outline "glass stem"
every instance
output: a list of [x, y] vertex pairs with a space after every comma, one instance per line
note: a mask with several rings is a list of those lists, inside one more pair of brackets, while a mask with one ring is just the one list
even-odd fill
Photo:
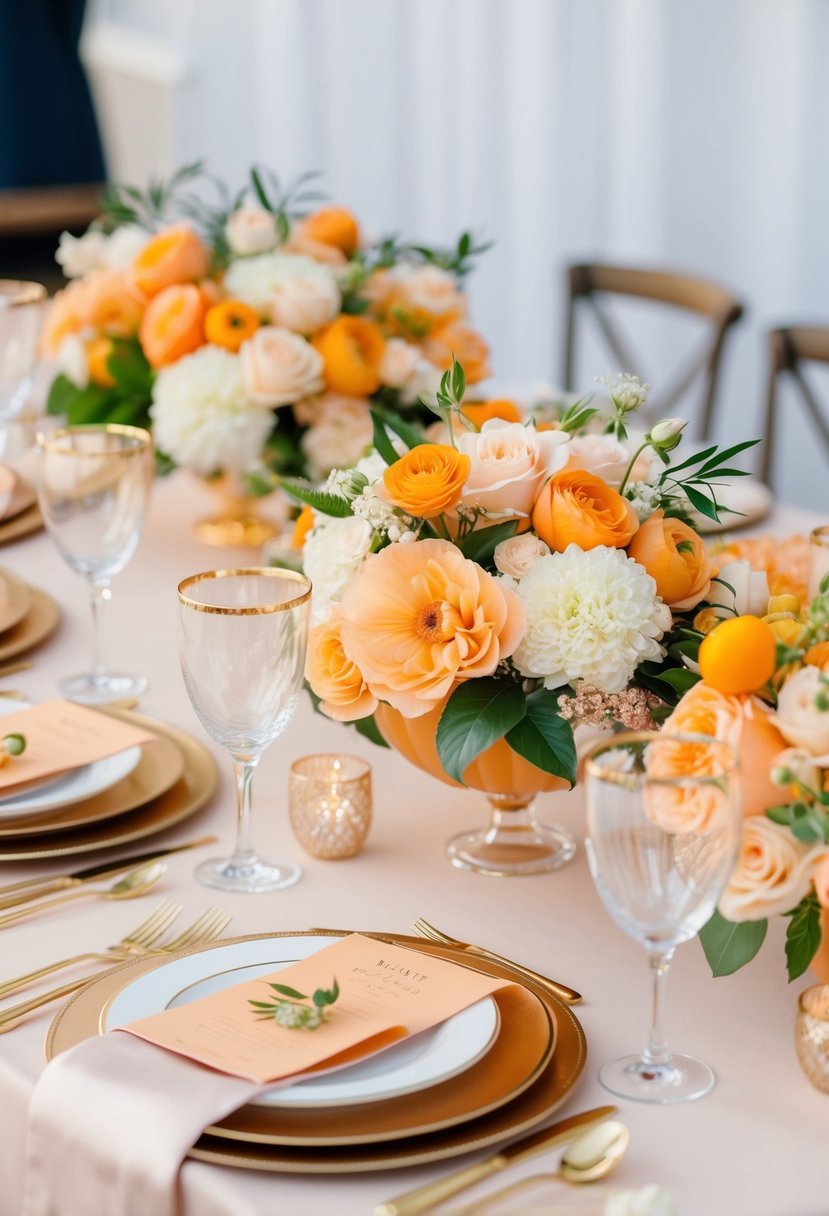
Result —
[[111, 599], [110, 582], [90, 584], [92, 623], [92, 647], [90, 673], [93, 679], [106, 675], [107, 667], [102, 657], [101, 622], [105, 604]]
[[237, 794], [237, 840], [234, 861], [238, 864], [251, 864], [257, 860], [252, 838], [251, 809], [251, 788], [253, 776], [259, 760], [257, 756], [241, 759], [233, 758], [233, 764]]
[[671, 1054], [664, 1035], [663, 1024], [664, 989], [667, 975], [674, 953], [674, 947], [664, 952], [652, 949], [648, 951], [648, 959], [653, 977], [653, 995], [650, 1031], [647, 1045], [642, 1056], [644, 1063], [657, 1067], [664, 1066], [670, 1062]]

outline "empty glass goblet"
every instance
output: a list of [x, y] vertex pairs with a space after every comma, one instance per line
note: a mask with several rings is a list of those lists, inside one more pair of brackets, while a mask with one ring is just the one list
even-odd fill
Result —
[[38, 340], [43, 317], [43, 306], [46, 296], [46, 288], [38, 283], [14, 280], [0, 280], [0, 422], [7, 422], [19, 414], [31, 389], [33, 371], [36, 363]]
[[311, 590], [310, 580], [297, 572], [269, 567], [256, 567], [233, 570], [220, 570], [194, 575], [179, 584], [179, 651], [186, 689], [197, 715], [210, 736], [230, 752], [237, 781], [237, 846], [232, 858], [205, 861], [195, 872], [204, 884], [235, 892], [266, 892], [286, 887], [300, 878], [300, 868], [292, 863], [272, 863], [259, 858], [253, 846], [251, 826], [251, 787], [253, 775], [262, 753], [284, 731], [296, 707], [304, 677]]
[[738, 756], [730, 745], [706, 736], [642, 732], [618, 735], [593, 749], [586, 761], [586, 785], [589, 838], [585, 843], [591, 872], [604, 906], [621, 929], [645, 947], [654, 979], [653, 1010], [649, 1042], [641, 1055], [629, 1055], [604, 1065], [599, 1073], [601, 1084], [618, 1096], [654, 1103], [671, 1103], [696, 1099], [711, 1090], [715, 1076], [707, 1065], [691, 1056], [672, 1054], [662, 1031], [661, 1008], [662, 989], [676, 946], [693, 938], [710, 918], [736, 861], [740, 835]]
[[63, 428], [37, 437], [37, 489], [40, 508], [48, 531], [68, 566], [86, 579], [90, 587], [93, 623], [90, 671], [61, 680], [58, 687], [67, 698], [87, 704], [101, 704], [115, 699], [138, 696], [148, 686], [145, 677], [110, 672], [101, 655], [100, 618], [104, 605], [111, 599], [110, 580], [124, 568], [133, 555], [140, 539], [153, 472], [152, 439], [145, 429], [111, 424]]

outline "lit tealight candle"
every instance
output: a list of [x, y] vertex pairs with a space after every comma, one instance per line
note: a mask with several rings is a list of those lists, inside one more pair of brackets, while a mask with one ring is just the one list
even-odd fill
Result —
[[361, 850], [370, 826], [372, 803], [370, 764], [354, 756], [316, 755], [301, 758], [292, 764], [289, 777], [289, 809], [293, 830], [302, 847], [312, 856], [325, 859], [340, 859], [353, 856]]

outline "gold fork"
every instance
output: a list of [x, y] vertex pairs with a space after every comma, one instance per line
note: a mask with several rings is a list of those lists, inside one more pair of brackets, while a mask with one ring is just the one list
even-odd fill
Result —
[[[93, 979], [109, 969], [105, 968], [101, 971], [51, 990], [37, 997], [10, 1007], [0, 1012], [0, 1035], [15, 1028], [26, 1015], [85, 986]], [[216, 939], [232, 918], [217, 909], [211, 909], [209, 913], [216, 913], [210, 928], [194, 935], [195, 924], [173, 941], [165, 946], [157, 946], [151, 949], [135, 953], [149, 957], [160, 954], [177, 952], [181, 947], [181, 940], [189, 937], [188, 945], [193, 946], [206, 944]], [[210, 914], [206, 912], [199, 920], [203, 920]]]
[[93, 898], [108, 901], [120, 901], [139, 897], [144, 894], [162, 878], [167, 869], [167, 864], [159, 861], [152, 861], [127, 872], [105, 889], [84, 887], [49, 899], [43, 899], [0, 917], [0, 929], [41, 912], [83, 898]]
[[490, 950], [455, 939], [439, 930], [422, 918], [418, 918], [412, 926], [416, 935], [463, 951], [468, 954], [489, 960], [531, 980], [568, 1004], [579, 1004], [583, 998], [578, 992], [523, 965], [508, 959]]

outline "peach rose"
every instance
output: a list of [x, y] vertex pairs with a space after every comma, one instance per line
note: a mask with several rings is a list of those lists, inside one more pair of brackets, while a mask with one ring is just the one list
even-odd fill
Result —
[[84, 316], [84, 285], [82, 280], [76, 280], [63, 289], [58, 291], [50, 303], [47, 310], [40, 341], [40, 350], [45, 357], [54, 359], [58, 357], [65, 340], [70, 337], [76, 336], [86, 323]]
[[[600, 478], [580, 470], [565, 469], [550, 479], [542, 489], [535, 503], [532, 515], [534, 529], [554, 551], [562, 552], [572, 543], [585, 551], [600, 546], [625, 549], [639, 527], [637, 515], [631, 504]], [[561, 432], [549, 432], [554, 436]]]
[[360, 235], [358, 223], [352, 212], [342, 207], [330, 206], [321, 209], [310, 215], [301, 223], [300, 228], [303, 237], [316, 243], [334, 248], [347, 257], [351, 257], [360, 246]]
[[829, 641], [824, 641], [813, 645], [808, 649], [804, 657], [804, 662], [808, 665], [814, 666], [825, 672], [829, 673]]
[[233, 212], [226, 224], [226, 235], [231, 251], [240, 257], [269, 251], [277, 246], [278, 238], [275, 216], [270, 212], [262, 208], [242, 207]]
[[116, 337], [127, 337], [135, 334], [138, 329], [142, 313], [141, 305], [130, 294], [125, 277], [120, 271], [98, 270], [90, 273], [83, 281], [83, 314], [84, 322], [108, 335]]
[[353, 466], [371, 445], [373, 434], [373, 425], [367, 401], [327, 392], [315, 400], [315, 416], [313, 424], [301, 439], [301, 447], [309, 462], [312, 474], [317, 477], [324, 477], [332, 468]]
[[336, 246], [314, 239], [305, 233], [301, 224], [293, 229], [282, 247], [284, 253], [297, 255], [309, 258], [319, 263], [333, 267], [344, 267], [347, 261], [345, 254]]
[[727, 919], [733, 922], [760, 920], [791, 911], [808, 892], [814, 875], [829, 856], [829, 848], [824, 844], [808, 845], [797, 840], [788, 828], [774, 823], [761, 814], [744, 820], [738, 862], [719, 901], [719, 911]]
[[452, 366], [453, 357], [463, 365], [467, 384], [474, 384], [490, 375], [489, 348], [482, 336], [469, 326], [460, 321], [454, 320], [431, 331], [423, 345], [424, 353], [429, 361], [439, 368], [446, 370]]
[[274, 292], [270, 306], [271, 319], [274, 325], [305, 335], [314, 333], [330, 323], [339, 313], [341, 301], [340, 293], [333, 275], [321, 267], [314, 265], [312, 273], [299, 273], [286, 275], [274, 283]]
[[142, 319], [139, 335], [142, 348], [151, 366], [156, 368], [173, 363], [204, 344], [204, 301], [197, 287], [191, 284], [170, 286], [158, 293], [149, 303]]
[[458, 449], [467, 455], [471, 463], [470, 473], [463, 490], [461, 505], [466, 508], [479, 508], [492, 517], [516, 517], [528, 519], [543, 484], [548, 478], [566, 465], [568, 452], [568, 434], [562, 431], [538, 433], [534, 427], [494, 418], [485, 422], [478, 433], [464, 432], [458, 439]]
[[440, 444], [421, 444], [408, 452], [385, 470], [378, 492], [386, 501], [416, 517], [431, 519], [457, 506], [461, 499], [464, 484], [470, 472], [470, 458], [451, 446]]
[[524, 632], [525, 616], [522, 603], [514, 593], [476, 563], [465, 558], [452, 543], [440, 540], [426, 540], [411, 544], [396, 544], [367, 557], [360, 571], [347, 588], [341, 604], [341, 636], [345, 652], [361, 672], [372, 694], [399, 710], [406, 717], [419, 717], [447, 696], [458, 682], [493, 674], [500, 662], [512, 654]]
[[509, 577], [519, 579], [523, 577], [538, 558], [549, 555], [550, 550], [546, 543], [529, 531], [521, 535], [512, 537], [496, 545], [493, 557], [494, 563], [499, 572]]
[[145, 245], [133, 260], [127, 272], [127, 282], [141, 299], [150, 298], [168, 286], [196, 281], [205, 277], [209, 269], [209, 253], [192, 229], [182, 224], [161, 231]]
[[825, 909], [829, 908], [829, 854], [818, 863], [813, 876], [813, 880], [816, 894], [821, 906]]
[[256, 404], [264, 408], [269, 408], [292, 403], [321, 391], [323, 387], [323, 360], [317, 351], [303, 338], [286, 329], [263, 326], [240, 349], [241, 366], [246, 395]]
[[642, 565], [656, 582], [658, 594], [674, 611], [685, 611], [693, 608], [708, 594], [712, 571], [712, 561], [704, 541], [690, 526], [674, 518], [665, 519], [663, 510], [658, 510], [639, 527], [628, 547], [628, 555]]
[[377, 707], [377, 700], [368, 687], [358, 667], [346, 654], [342, 642], [339, 614], [335, 612], [327, 621], [311, 630], [308, 641], [306, 677], [315, 695], [321, 699], [320, 710], [330, 718], [340, 721], [352, 721], [371, 715]]
[[804, 749], [814, 757], [829, 752], [829, 709], [820, 707], [829, 696], [829, 684], [818, 667], [807, 665], [794, 674], [783, 686], [778, 695], [777, 711], [774, 717], [775, 724], [788, 743]]
[[675, 732], [675, 726], [645, 751], [645, 767], [649, 783], [644, 790], [648, 817], [664, 831], [680, 835], [709, 833], [726, 827], [733, 812], [738, 809], [734, 802], [739, 796], [738, 772], [729, 777], [732, 753], [719, 744], [725, 741], [669, 738]]
[[422, 353], [419, 347], [400, 338], [392, 338], [387, 341], [378, 366], [378, 374], [382, 384], [395, 389], [400, 389], [407, 385], [415, 375], [422, 357]]
[[466, 313], [466, 302], [464, 293], [458, 290], [454, 276], [442, 268], [432, 265], [413, 267], [399, 264], [391, 273], [394, 284], [393, 291], [397, 301], [406, 309], [417, 314], [425, 313], [431, 318], [445, 321], [458, 319]]
[[[630, 463], [632, 454], [627, 447], [612, 435], [600, 434], [575, 435], [570, 442], [568, 469], [581, 469], [600, 477], [614, 488], [618, 488]], [[647, 453], [642, 453], [633, 468], [630, 481], [643, 480], [647, 475], [650, 465]]]

